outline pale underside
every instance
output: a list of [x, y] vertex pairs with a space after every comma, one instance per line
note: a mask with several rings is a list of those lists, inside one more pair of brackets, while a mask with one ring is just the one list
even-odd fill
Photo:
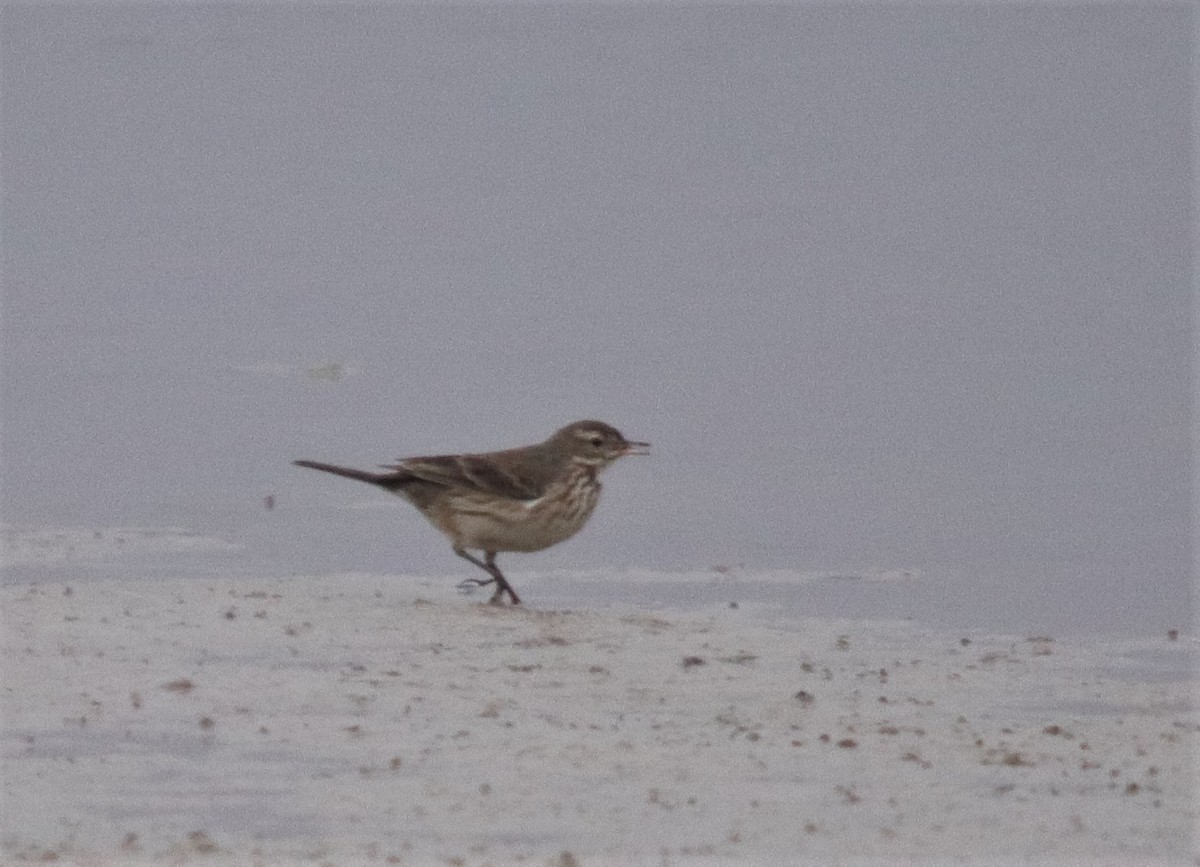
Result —
[[[540, 496], [528, 499], [502, 498], [490, 492], [463, 488], [450, 488], [421, 512], [458, 547], [491, 552], [530, 552], [542, 550], [570, 538], [583, 527], [591, 515], [599, 498], [601, 485], [591, 468], [582, 469], [548, 485]], [[411, 491], [399, 488], [396, 493], [412, 501]]]

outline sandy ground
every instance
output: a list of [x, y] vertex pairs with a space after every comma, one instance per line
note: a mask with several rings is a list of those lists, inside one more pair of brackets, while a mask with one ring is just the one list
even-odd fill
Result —
[[907, 623], [803, 620], [784, 630], [763, 627], [747, 606], [676, 615], [619, 610], [538, 611], [536, 584], [522, 578], [528, 609], [495, 608], [455, 595], [447, 583], [376, 574], [296, 578], [123, 580], [3, 586], [3, 863], [130, 864], [746, 864], [919, 861], [1197, 864], [1195, 677], [1148, 677], [1159, 655], [1194, 652], [1194, 637], [1069, 641], [1043, 636], [974, 636], [929, 632]]

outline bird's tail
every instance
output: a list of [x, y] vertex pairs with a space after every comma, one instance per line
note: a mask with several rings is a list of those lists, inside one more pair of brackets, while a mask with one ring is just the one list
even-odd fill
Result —
[[298, 466], [310, 468], [356, 480], [378, 485], [389, 487], [389, 482], [394, 481], [395, 473], [381, 473], [373, 472], [306, 460], [297, 460], [292, 462]]

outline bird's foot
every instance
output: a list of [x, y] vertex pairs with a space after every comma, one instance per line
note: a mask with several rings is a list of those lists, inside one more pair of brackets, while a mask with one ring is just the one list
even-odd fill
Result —
[[467, 578], [455, 586], [461, 594], [470, 595], [480, 588], [497, 582], [493, 577], [489, 579]]
[[521, 600], [510, 587], [498, 587], [489, 601], [490, 604], [498, 606], [504, 604], [504, 596], [506, 592], [511, 600], [511, 605], [522, 605]]

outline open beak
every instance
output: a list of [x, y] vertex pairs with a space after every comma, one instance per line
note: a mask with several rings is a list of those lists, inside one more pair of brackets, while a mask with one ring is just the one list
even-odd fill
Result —
[[643, 442], [627, 442], [624, 450], [620, 456], [637, 455], [649, 455], [650, 444]]

